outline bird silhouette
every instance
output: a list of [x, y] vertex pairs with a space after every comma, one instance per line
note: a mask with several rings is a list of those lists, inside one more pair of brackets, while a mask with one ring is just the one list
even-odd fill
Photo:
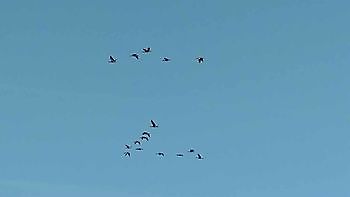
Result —
[[141, 136], [140, 139], [143, 140], [149, 141], [148, 137], [144, 136]]
[[133, 142], [135, 143], [133, 144], [136, 144], [141, 145], [141, 142], [137, 140]]
[[163, 156], [166, 155], [162, 152], [159, 152], [155, 154], [159, 156]]
[[143, 53], [147, 53], [151, 52], [151, 48], [149, 47], [141, 49], [143, 50]]
[[162, 61], [166, 62], [170, 61], [170, 59], [166, 57], [163, 57]]
[[197, 58], [198, 63], [202, 63], [204, 60], [204, 58], [202, 57], [197, 57], [196, 60]]
[[124, 152], [124, 156], [129, 156], [130, 158], [130, 152]]
[[188, 152], [193, 153], [194, 152], [194, 148], [193, 150], [192, 148], [188, 150]]
[[151, 136], [149, 132], [145, 131], [141, 134], [143, 135], [147, 135], [150, 139]]
[[112, 63], [116, 63], [116, 58], [114, 58], [111, 56], [109, 56], [109, 61], [107, 62]]
[[137, 148], [134, 150], [138, 151], [142, 151], [144, 149], [142, 148]]
[[199, 154], [197, 154], [196, 158], [197, 156], [197, 160], [198, 158], [200, 160], [204, 158]]
[[131, 149], [131, 145], [125, 144], [126, 149]]
[[183, 157], [184, 155], [180, 153], [177, 153], [176, 156], [179, 157]]
[[152, 120], [151, 121], [151, 126], [149, 126], [155, 128], [159, 126]]
[[134, 53], [129, 56], [134, 57], [137, 59], [139, 59], [139, 55], [136, 53]]

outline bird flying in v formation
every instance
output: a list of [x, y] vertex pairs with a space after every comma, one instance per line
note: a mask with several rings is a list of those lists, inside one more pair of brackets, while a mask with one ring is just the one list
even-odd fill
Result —
[[[142, 146], [141, 147], [141, 142], [144, 143], [144, 141], [149, 141], [149, 140], [151, 136], [151, 132], [144, 130], [139, 138], [139, 140], [136, 140], [132, 143], [136, 145], [139, 144], [134, 149], [133, 146], [128, 144], [125, 144], [125, 149], [124, 156], [126, 157], [130, 157], [131, 155], [131, 151], [136, 151], [141, 153], [144, 150]], [[191, 148], [186, 151], [188, 152], [187, 154], [182, 152], [178, 152], [173, 156], [177, 155], [175, 156], [179, 158], [190, 156], [194, 157], [199, 160], [205, 159], [204, 158], [204, 157], [192, 148]], [[150, 120], [151, 125], [150, 126], [150, 127], [157, 128], [158, 126], [156, 122], [154, 120]], [[166, 153], [164, 152], [156, 152], [156, 155], [162, 158], [164, 157]]]
[[197, 57], [196, 60], [197, 58], [198, 63], [202, 63], [204, 60], [204, 58], [202, 57]]
[[152, 120], [151, 121], [151, 126], [149, 126], [155, 128], [159, 126]]
[[114, 58], [111, 56], [109, 56], [109, 61], [107, 62], [112, 63], [116, 63], [116, 58]]
[[139, 55], [136, 53], [131, 54], [130, 56], [135, 58], [138, 59], [139, 59]]
[[143, 50], [143, 53], [147, 53], [151, 52], [151, 48], [149, 47], [141, 49]]
[[163, 57], [162, 61], [166, 62], [170, 61], [170, 58], [164, 57]]
[[145, 131], [141, 134], [144, 135], [148, 136], [149, 139], [151, 136], [151, 134], [149, 132]]

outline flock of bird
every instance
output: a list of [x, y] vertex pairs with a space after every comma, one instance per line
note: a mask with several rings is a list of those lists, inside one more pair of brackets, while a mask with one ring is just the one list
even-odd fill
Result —
[[[137, 147], [133, 149], [136, 151], [143, 151], [142, 145], [140, 145], [144, 142], [148, 142], [151, 137], [151, 133], [147, 131], [143, 131], [139, 139], [136, 140], [132, 143]], [[125, 151], [123, 155], [126, 157], [130, 157], [133, 145], [127, 144], [125, 144]], [[188, 150], [188, 153], [192, 154], [195, 154], [196, 157], [196, 158], [200, 160], [204, 159], [204, 158], [201, 154], [197, 153], [196, 155], [195, 152], [195, 150], [191, 148], [191, 149]], [[158, 125], [154, 122], [156, 121], [151, 120], [151, 124], [150, 127], [153, 128], [158, 128]], [[164, 157], [166, 153], [162, 152], [156, 152], [155, 154], [160, 157]], [[176, 153], [176, 157], [184, 157], [184, 154], [182, 153]]]
[[[141, 135], [138, 139], [133, 142], [133, 145], [127, 144], [125, 144], [125, 151], [123, 155], [126, 157], [130, 157], [131, 156], [131, 152], [132, 150], [139, 151], [143, 151], [142, 145], [140, 145], [144, 142], [148, 142], [151, 137], [151, 133], [147, 131], [143, 131]], [[194, 154], [197, 159], [202, 160], [203, 156], [199, 153], [195, 153], [195, 150], [191, 148], [187, 152], [190, 154]], [[111, 64], [117, 63], [117, 58], [110, 55], [109, 58], [108, 63], [113, 63]], [[140, 60], [140, 55], [137, 53], [133, 53], [129, 55], [131, 58], [135, 58], [136, 60]], [[142, 54], [146, 54], [151, 52], [151, 48], [147, 47], [142, 49]], [[204, 58], [202, 57], [196, 57], [195, 59], [198, 63], [202, 63], [204, 62]], [[162, 62], [167, 62], [171, 61], [171, 59], [167, 57], [161, 57]], [[150, 127], [153, 128], [157, 128], [158, 126], [152, 119]], [[162, 152], [157, 152], [156, 155], [160, 157], [164, 157], [166, 153]], [[184, 157], [184, 153], [176, 153], [176, 157]], [[133, 149], [133, 146], [137, 147]]]
[[[117, 62], [117, 58], [114, 57], [110, 55], [109, 58], [108, 62], [111, 63], [115, 63]], [[136, 59], [137, 60], [141, 59], [140, 58], [140, 55], [137, 53], [133, 53], [129, 56]], [[149, 53], [151, 52], [151, 48], [149, 47], [142, 49], [142, 53], [147, 54], [145, 53]], [[204, 62], [204, 58], [202, 57], [197, 57], [194, 59], [196, 59], [198, 63], [202, 63]], [[171, 59], [167, 57], [163, 57], [161, 58], [163, 62], [167, 62], [171, 61]]]

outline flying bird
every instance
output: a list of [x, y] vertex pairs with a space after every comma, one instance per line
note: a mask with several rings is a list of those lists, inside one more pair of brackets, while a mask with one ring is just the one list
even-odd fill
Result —
[[180, 153], [177, 153], [176, 156], [179, 157], [183, 157], [184, 155]]
[[144, 136], [139, 137], [141, 138], [139, 139], [148, 141], [149, 140], [148, 137]]
[[143, 50], [143, 53], [147, 53], [151, 52], [151, 48], [149, 47], [141, 49]]
[[155, 128], [159, 126], [152, 120], [151, 121], [151, 126], [149, 126]]
[[194, 149], [189, 149], [188, 152], [193, 153], [194, 151]]
[[147, 135], [150, 139], [151, 136], [149, 132], [145, 131], [141, 134], [143, 135]]
[[131, 145], [125, 144], [126, 149], [131, 149]]
[[139, 59], [139, 55], [135, 53], [134, 53], [129, 56], [134, 57], [137, 59]]
[[159, 156], [163, 156], [166, 155], [162, 152], [159, 152], [155, 154]]
[[196, 60], [197, 58], [198, 63], [202, 63], [204, 60], [204, 58], [202, 57], [197, 57]]
[[138, 151], [142, 151], [144, 149], [142, 148], [137, 148], [134, 150]]
[[204, 158], [199, 154], [197, 154], [196, 158], [197, 156], [197, 160], [198, 158], [200, 160]]
[[109, 61], [107, 62], [112, 63], [116, 63], [116, 58], [114, 58], [111, 56], [109, 56]]
[[124, 156], [129, 156], [130, 158], [130, 152], [124, 152]]
[[141, 145], [141, 142], [137, 140], [133, 142], [135, 143], [133, 144], [136, 144]]
[[170, 61], [170, 59], [166, 57], [163, 57], [162, 61], [166, 62]]

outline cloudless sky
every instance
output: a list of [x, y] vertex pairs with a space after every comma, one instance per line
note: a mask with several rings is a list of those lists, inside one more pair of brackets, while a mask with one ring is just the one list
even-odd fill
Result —
[[[40, 0], [26, 1], [15, 0], [1, 2], [0, 10], [0, 197], [57, 197], [134, 196], [204, 197], [215, 196], [250, 197], [311, 197], [350, 197], [350, 105], [349, 76], [350, 51], [349, 2], [344, 0], [293, 0], [243, 1], [175, 0], [121, 1], [117, 0], [85, 1], [48, 1]], [[144, 152], [132, 151], [130, 159], [123, 157], [124, 145], [138, 138], [144, 129], [150, 131], [152, 136], [149, 142], [143, 143]], [[140, 53], [143, 47], [152, 47], [152, 53], [141, 55], [140, 61], [130, 58], [130, 53]], [[206, 158], [201, 161], [185, 151], [192, 147]], [[107, 64], [109, 55], [119, 58], [116, 64]], [[155, 130], [148, 127], [152, 118], [160, 125]], [[206, 58], [204, 64], [198, 64], [195, 59], [198, 55]], [[166, 154], [163, 159], [154, 154], [160, 150]], [[184, 152], [184, 158], [176, 158], [176, 152]], [[166, 63], [160, 60], [165, 56], [172, 59]]]

